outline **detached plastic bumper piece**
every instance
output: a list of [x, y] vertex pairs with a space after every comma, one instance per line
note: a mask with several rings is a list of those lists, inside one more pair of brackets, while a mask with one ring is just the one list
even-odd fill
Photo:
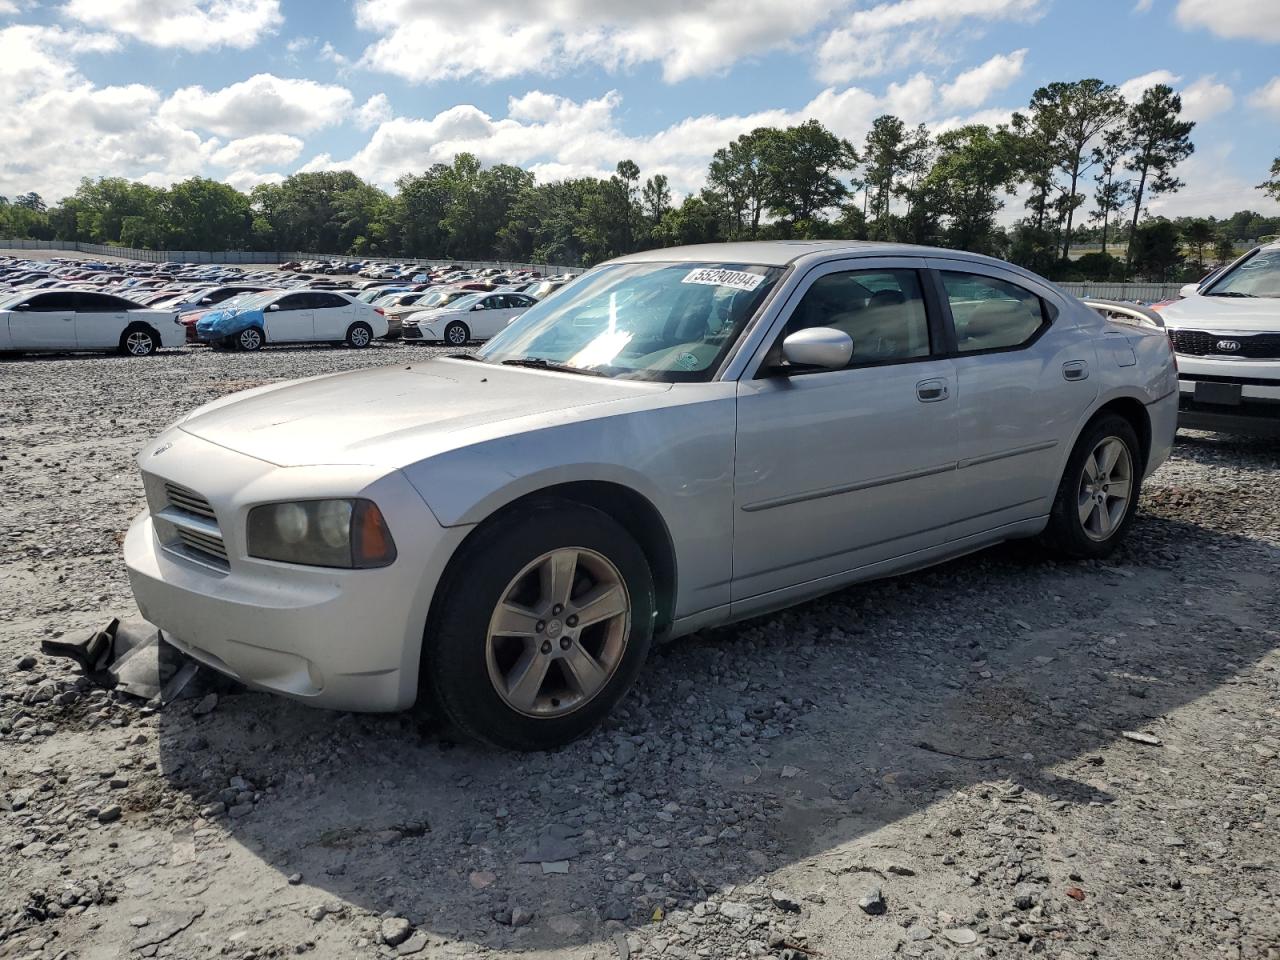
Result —
[[40, 649], [47, 655], [73, 659], [92, 683], [104, 688], [112, 689], [147, 700], [158, 700], [165, 704], [179, 696], [199, 670], [199, 664], [165, 640], [158, 627], [142, 619], [123, 621], [114, 617], [105, 628], [95, 631], [82, 641], [42, 640]]

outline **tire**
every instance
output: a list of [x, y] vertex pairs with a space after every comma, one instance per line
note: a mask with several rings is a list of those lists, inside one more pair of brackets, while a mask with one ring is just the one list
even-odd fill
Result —
[[453, 346], [464, 346], [470, 339], [470, 332], [466, 324], [460, 321], [453, 321], [448, 324], [442, 334], [442, 339], [447, 343]]
[[265, 336], [262, 330], [256, 327], [248, 327], [233, 336], [232, 340], [236, 349], [248, 352], [254, 352], [262, 348], [265, 342]]
[[155, 353], [159, 345], [159, 339], [154, 330], [147, 326], [135, 325], [126, 329], [122, 335], [118, 349], [120, 353], [127, 356], [142, 357], [149, 356]]
[[[563, 745], [592, 730], [632, 686], [646, 658], [652, 639], [655, 604], [652, 575], [642, 549], [618, 523], [601, 511], [568, 501], [546, 500], [484, 527], [467, 543], [438, 588], [436, 605], [424, 637], [420, 691], [430, 698], [425, 708], [438, 707], [461, 733], [512, 751], [545, 750]], [[578, 628], [575, 605], [594, 592], [596, 612], [609, 617]], [[553, 562], [561, 572], [570, 568], [560, 561], [572, 554], [577, 573], [566, 591], [555, 586], [569, 580], [544, 574]], [[500, 623], [497, 618], [503, 609], [530, 611]], [[522, 692], [516, 681], [526, 663], [531, 680]], [[506, 622], [526, 634], [502, 636]], [[561, 595], [567, 597], [564, 606], [550, 605]]]
[[368, 347], [373, 339], [372, 330], [369, 324], [359, 321], [352, 324], [348, 329], [344, 342], [350, 347], [360, 349]]
[[[1129, 421], [1117, 415], [1106, 414], [1091, 422], [1082, 433], [1068, 461], [1054, 501], [1044, 539], [1055, 552], [1073, 559], [1098, 559], [1111, 554], [1126, 536], [1137, 510], [1145, 461], [1135, 430]], [[1098, 472], [1109, 460], [1112, 467]], [[1123, 499], [1115, 494], [1124, 491]]]

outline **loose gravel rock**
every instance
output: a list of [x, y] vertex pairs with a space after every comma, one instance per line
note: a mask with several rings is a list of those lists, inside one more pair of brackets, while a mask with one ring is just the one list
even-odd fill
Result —
[[[560, 751], [523, 757], [477, 748], [415, 717], [336, 714], [241, 690], [202, 671], [188, 697], [161, 709], [93, 686], [68, 664], [38, 654], [42, 637], [78, 637], [134, 609], [119, 554], [122, 534], [143, 502], [133, 454], [164, 425], [204, 400], [275, 380], [379, 364], [412, 364], [431, 351], [381, 343], [368, 350], [273, 348], [251, 356], [194, 349], [144, 359], [73, 357], [0, 362], [0, 482], [5, 492], [0, 557], [0, 956], [365, 957], [749, 958], [1008, 957], [1274, 960], [1280, 952], [1280, 444], [1183, 433], [1172, 461], [1150, 481], [1129, 543], [1108, 563], [1058, 564], [1029, 544], [1007, 545], [921, 573], [850, 589], [804, 606], [657, 649], [639, 684], [598, 732]], [[858, 902], [875, 887], [888, 913], [869, 917]]]

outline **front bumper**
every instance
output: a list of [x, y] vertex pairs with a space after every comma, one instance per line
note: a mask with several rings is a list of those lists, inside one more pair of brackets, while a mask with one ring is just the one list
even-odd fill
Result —
[[402, 335], [403, 339], [407, 341], [426, 341], [437, 342], [441, 340], [440, 336], [431, 330], [415, 325], [404, 325]]
[[[141, 456], [151, 506], [161, 506], [166, 480], [202, 494], [215, 511], [228, 556], [225, 569], [216, 569], [172, 545], [162, 506], [159, 519], [148, 509], [135, 520], [124, 542], [125, 563], [141, 615], [162, 629], [167, 640], [191, 657], [250, 686], [331, 708], [362, 711], [388, 711], [409, 707], [417, 697], [419, 656], [430, 600], [448, 557], [467, 530], [441, 527], [402, 474], [369, 468], [282, 468], [233, 452], [173, 429], [162, 438], [173, 445], [163, 461], [155, 461], [148, 447]], [[249, 558], [244, 543], [245, 518], [251, 505], [271, 501], [359, 495], [379, 503], [400, 553], [392, 565], [376, 570], [334, 570]]]
[[[1280, 436], [1280, 360], [1222, 359], [1179, 355], [1180, 426], [1222, 432]], [[1226, 387], [1229, 398], [1208, 393]]]

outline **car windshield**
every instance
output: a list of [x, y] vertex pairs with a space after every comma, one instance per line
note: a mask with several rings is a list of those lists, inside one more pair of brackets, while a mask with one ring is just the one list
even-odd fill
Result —
[[744, 264], [643, 262], [606, 265], [580, 277], [547, 300], [534, 305], [484, 346], [479, 356], [490, 363], [536, 361], [622, 378], [657, 380], [671, 382], [708, 380], [749, 320], [777, 283], [783, 269]]
[[1260, 249], [1234, 268], [1225, 273], [1205, 290], [1204, 296], [1280, 298], [1280, 249]]

